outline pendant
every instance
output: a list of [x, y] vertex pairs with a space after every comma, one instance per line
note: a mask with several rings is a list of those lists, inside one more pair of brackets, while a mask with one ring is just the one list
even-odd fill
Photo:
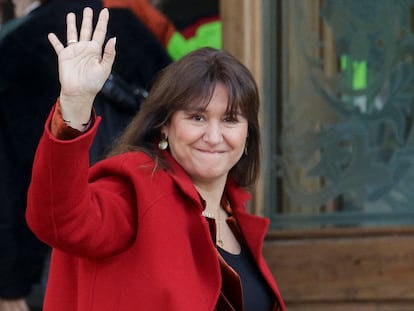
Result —
[[217, 242], [219, 245], [219, 246], [223, 247], [224, 243], [221, 239], [218, 239]]

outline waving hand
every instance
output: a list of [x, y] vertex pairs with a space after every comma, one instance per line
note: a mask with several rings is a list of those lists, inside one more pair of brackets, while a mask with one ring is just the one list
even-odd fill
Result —
[[108, 8], [101, 10], [95, 29], [93, 29], [93, 12], [91, 8], [85, 8], [83, 12], [83, 17], [79, 34], [76, 25], [76, 17], [74, 13], [69, 13], [66, 20], [67, 24], [67, 47], [53, 33], [49, 34], [48, 38], [54, 49], [58, 57], [59, 71], [59, 78], [61, 86], [60, 101], [63, 118], [69, 122], [71, 127], [81, 129], [83, 124], [89, 122], [93, 101], [96, 95], [99, 92], [110, 73], [115, 57], [115, 38], [110, 39], [106, 44], [102, 53], [102, 48], [104, 44], [109, 16]]

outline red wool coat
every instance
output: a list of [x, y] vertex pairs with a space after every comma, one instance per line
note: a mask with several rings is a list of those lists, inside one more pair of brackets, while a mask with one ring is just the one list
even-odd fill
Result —
[[[143, 153], [131, 152], [102, 161], [88, 171], [88, 152], [100, 119], [88, 132], [75, 139], [63, 141], [56, 139], [48, 130], [50, 117], [35, 156], [32, 180], [28, 195], [27, 221], [30, 227], [40, 239], [53, 247], [50, 271], [43, 311], [130, 311], [134, 310], [157, 311], [213, 311], [220, 292], [221, 279], [217, 252], [211, 238], [207, 221], [202, 215], [203, 204], [189, 177], [171, 157], [172, 172], [154, 169], [154, 162]], [[261, 253], [263, 241], [268, 225], [267, 219], [248, 214], [245, 209], [245, 202], [251, 197], [229, 180], [226, 187], [226, 193], [237, 220], [260, 270], [285, 311], [279, 291]]]

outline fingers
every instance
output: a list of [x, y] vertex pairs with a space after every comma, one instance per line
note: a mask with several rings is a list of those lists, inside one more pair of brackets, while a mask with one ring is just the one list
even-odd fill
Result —
[[61, 52], [60, 51], [64, 49], [64, 47], [63, 45], [54, 33], [50, 33], [49, 35], [48, 33], [48, 39], [55, 51], [57, 55]]
[[69, 12], [66, 17], [67, 29], [67, 42], [69, 43], [73, 43], [78, 41], [78, 36], [76, 24], [76, 17], [74, 13], [73, 12]]
[[87, 41], [91, 40], [93, 28], [93, 11], [91, 8], [87, 7], [83, 10], [83, 18], [81, 28], [79, 41]]
[[[105, 40], [109, 18], [109, 12], [107, 8], [102, 9], [99, 15], [97, 24], [93, 32], [93, 11], [90, 7], [86, 7], [83, 12], [83, 17], [79, 37], [79, 41], [90, 41], [91, 39], [96, 42], [102, 46]], [[78, 33], [76, 23], [76, 16], [73, 12], [69, 12], [66, 17], [67, 29], [67, 45], [78, 42]], [[64, 49], [64, 46], [54, 33], [48, 34], [48, 39], [57, 54]], [[110, 47], [108, 56], [115, 53], [114, 46], [115, 45], [113, 42], [113, 53]], [[108, 45], [104, 48], [107, 49]], [[109, 47], [112, 45], [110, 43]]]
[[116, 37], [114, 37], [109, 40], [108, 41], [105, 47], [103, 57], [101, 63], [103, 63], [106, 67], [111, 68], [114, 62], [115, 57], [116, 53], [115, 48], [116, 41]]
[[101, 10], [95, 30], [93, 34], [92, 40], [98, 42], [101, 46], [104, 43], [107, 30], [107, 28], [109, 17], [109, 12], [107, 8], [105, 8]]

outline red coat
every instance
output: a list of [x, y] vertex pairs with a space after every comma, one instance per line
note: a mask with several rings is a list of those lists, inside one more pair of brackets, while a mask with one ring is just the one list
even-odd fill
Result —
[[[49, 119], [36, 154], [28, 197], [27, 220], [30, 227], [40, 239], [53, 247], [49, 278], [43, 311], [135, 311], [142, 310], [213, 311], [220, 292], [221, 279], [216, 249], [212, 241], [207, 221], [201, 214], [203, 207], [197, 192], [188, 176], [173, 159], [168, 157], [174, 171], [154, 170], [154, 162], [143, 153], [131, 152], [102, 161], [88, 171], [88, 152], [99, 122], [99, 118], [93, 128], [80, 137], [67, 141], [60, 141], [53, 137], [47, 128], [50, 123]], [[251, 196], [229, 180], [226, 187], [226, 193], [242, 231], [260, 269], [279, 301], [283, 305], [279, 291], [261, 253], [263, 241], [268, 227], [268, 220], [246, 213], [245, 203]]]

